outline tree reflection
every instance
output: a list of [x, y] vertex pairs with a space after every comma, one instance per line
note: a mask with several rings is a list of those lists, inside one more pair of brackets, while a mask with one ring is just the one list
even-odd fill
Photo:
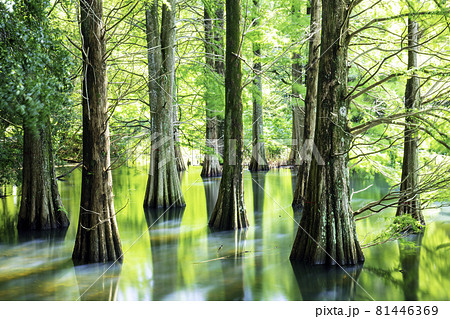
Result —
[[[263, 219], [264, 205], [265, 191], [264, 191], [266, 175], [267, 171], [262, 171], [258, 172], [251, 172], [252, 183], [253, 197], [254, 221], [254, 230], [255, 250], [259, 250], [259, 247], [262, 247], [263, 235]], [[263, 256], [260, 254], [254, 257], [255, 269], [255, 280], [252, 286], [252, 290], [253, 298], [258, 300], [262, 299], [263, 283]]]
[[398, 245], [399, 245], [400, 272], [402, 273], [403, 281], [402, 287], [403, 289], [404, 297], [406, 301], [415, 301], [419, 300], [418, 298], [419, 284], [419, 274], [420, 258], [421, 246], [423, 237], [423, 233], [409, 235], [404, 241], [399, 241]]
[[219, 188], [220, 186], [220, 178], [214, 177], [202, 177], [205, 192], [207, 211], [208, 221], [211, 214], [211, 213], [215, 206], [217, 200]]
[[118, 263], [100, 263], [77, 266], [74, 267], [80, 295], [79, 299], [83, 301], [114, 301], [117, 299], [118, 285], [122, 268], [121, 264], [117, 262]]
[[185, 208], [183, 207], [174, 207], [169, 209], [145, 209], [145, 215], [149, 232], [152, 256], [153, 274], [152, 276], [153, 280], [153, 300], [164, 300], [176, 291], [178, 278], [177, 276], [178, 258], [178, 253], [177, 253], [181, 222]]
[[222, 280], [218, 282], [214, 285], [214, 290], [210, 291], [208, 295], [208, 300], [218, 300], [239, 301], [244, 300], [245, 291], [244, 290], [244, 267], [243, 260], [248, 252], [246, 249], [247, 229], [238, 229], [233, 231], [223, 231], [217, 232], [211, 231], [208, 237], [209, 245], [212, 247], [219, 247], [215, 254], [210, 256], [211, 258], [209, 262], [219, 262], [221, 265]]
[[303, 300], [312, 301], [339, 301], [337, 300], [349, 301], [354, 300], [357, 286], [357, 281], [360, 275], [362, 268], [362, 264], [349, 267], [342, 268], [338, 266], [316, 265], [307, 265], [293, 261], [291, 263]]

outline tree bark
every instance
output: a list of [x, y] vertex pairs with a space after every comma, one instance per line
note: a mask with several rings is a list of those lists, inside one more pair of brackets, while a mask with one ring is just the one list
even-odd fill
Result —
[[[405, 126], [404, 137], [404, 149], [401, 181], [400, 190], [402, 195], [399, 201], [396, 216], [408, 214], [418, 221], [425, 226], [425, 221], [421, 210], [419, 193], [417, 192], [418, 178], [418, 148], [419, 138], [418, 130], [413, 127], [416, 122], [415, 117], [406, 117], [406, 123], [411, 125]], [[408, 71], [418, 67], [418, 53], [419, 49], [418, 44], [419, 32], [418, 23], [409, 16], [408, 21]], [[405, 107], [407, 112], [413, 112], [420, 108], [420, 80], [413, 70], [413, 73], [407, 81], [405, 92]]]
[[302, 146], [303, 148], [301, 154], [302, 155], [301, 162], [299, 167], [297, 183], [293, 198], [293, 206], [299, 206], [303, 205], [303, 201], [308, 180], [312, 159], [313, 145], [316, 121], [317, 95], [319, 71], [320, 47], [320, 22], [322, 6], [321, 0], [310, 0], [310, 30], [309, 51], [308, 64], [305, 83], [306, 85], [305, 108], [304, 126], [303, 137], [304, 142]]
[[243, 121], [242, 117], [243, 113], [242, 97], [242, 86], [241, 61], [239, 57], [240, 43], [240, 39], [241, 35], [240, 30], [241, 6], [240, 0], [227, 0], [226, 3], [226, 62], [225, 85], [226, 92], [224, 157], [223, 174], [221, 181], [217, 202], [210, 219], [209, 224], [211, 228], [224, 230], [233, 229], [244, 228], [248, 226], [248, 222], [243, 197], [243, 180], [242, 163], [243, 141]]
[[175, 59], [174, 53], [175, 33], [175, 0], [171, 0], [162, 4], [162, 11], [161, 34], [159, 34], [158, 11], [158, 0], [153, 0], [146, 10], [146, 23], [148, 54], [149, 84], [149, 102], [151, 106], [152, 118], [152, 147], [149, 174], [144, 202], [144, 207], [161, 207], [184, 206], [185, 203], [177, 170], [173, 134], [173, 94]]
[[[300, 92], [300, 88], [302, 81], [303, 68], [300, 62], [301, 56], [298, 52], [294, 52], [292, 56], [292, 64], [291, 68], [292, 72], [292, 92], [291, 96], [292, 118], [292, 136], [291, 149], [288, 160], [289, 165], [297, 166], [299, 163], [299, 156], [302, 144], [303, 144], [303, 133], [304, 111], [301, 106]], [[294, 24], [298, 22], [294, 19], [300, 11], [300, 3], [294, 1], [292, 8], [292, 18]]]
[[215, 2], [216, 7], [215, 16], [215, 24], [208, 9], [205, 5], [204, 12], [205, 46], [205, 60], [207, 68], [206, 74], [212, 76], [207, 76], [206, 83], [205, 105], [206, 109], [206, 145], [207, 151], [204, 158], [201, 175], [202, 177], [221, 176], [222, 170], [218, 159], [219, 149], [219, 140], [220, 136], [219, 127], [219, 111], [221, 107], [217, 101], [217, 97], [215, 97], [214, 90], [217, 89], [217, 85], [210, 85], [217, 82], [216, 77], [224, 77], [224, 69], [222, 60], [223, 54], [221, 47], [223, 42], [222, 38], [223, 26], [223, 2], [219, 0]]
[[81, 18], [81, 30], [83, 54], [83, 71], [84, 77], [82, 87], [83, 125], [83, 159], [80, 213], [75, 245], [72, 257], [75, 264], [82, 264], [122, 260], [122, 250], [116, 221], [113, 201], [112, 180], [110, 165], [110, 142], [108, 118], [107, 91], [107, 71], [105, 58], [106, 52], [105, 26], [102, 19], [103, 9], [102, 0], [80, 0]]
[[311, 264], [328, 264], [351, 265], [364, 261], [363, 254], [357, 238], [355, 224], [350, 206], [348, 155], [349, 145], [351, 141], [348, 124], [348, 103], [345, 99], [347, 87], [348, 20], [350, 0], [324, 0], [322, 16], [321, 55], [319, 67], [319, 80], [317, 114], [315, 136], [315, 143], [324, 162], [312, 161], [310, 175], [307, 186], [304, 209], [300, 225], [290, 256], [290, 260], [299, 260]]
[[24, 122], [23, 153], [23, 171], [22, 195], [17, 227], [20, 230], [39, 230], [61, 228], [65, 228], [69, 226], [69, 221], [62, 203], [58, 190], [54, 165], [51, 137], [50, 120], [45, 127], [37, 128], [31, 128]]
[[[252, 155], [249, 167], [249, 171], [265, 171], [270, 169], [266, 159], [263, 129], [263, 115], [262, 98], [261, 55], [261, 48], [260, 39], [255, 40], [253, 43], [253, 69], [255, 73], [254, 86], [252, 91], [253, 109], [252, 136]], [[253, 1], [257, 15], [253, 20], [253, 25], [257, 30], [259, 23], [259, 1], [257, 0]]]

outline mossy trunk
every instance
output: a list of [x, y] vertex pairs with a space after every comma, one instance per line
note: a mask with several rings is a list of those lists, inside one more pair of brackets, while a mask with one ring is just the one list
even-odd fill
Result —
[[226, 22], [227, 26], [226, 31], [226, 62], [225, 85], [226, 94], [225, 115], [225, 126], [224, 159], [223, 172], [217, 202], [209, 221], [210, 227], [222, 230], [244, 228], [248, 226], [248, 222], [244, 204], [243, 191], [242, 155], [243, 149], [243, 125], [242, 84], [241, 61], [239, 57], [240, 43], [240, 39], [241, 35], [240, 30], [241, 6], [240, 0], [226, 0]]
[[363, 254], [357, 237], [355, 224], [350, 205], [348, 154], [351, 138], [348, 125], [348, 103], [345, 99], [347, 88], [348, 14], [349, 0], [324, 0], [322, 17], [321, 56], [319, 67], [319, 80], [317, 114], [315, 136], [315, 143], [324, 162], [312, 161], [310, 175], [307, 185], [304, 208], [298, 232], [289, 259], [302, 261], [311, 264], [328, 264], [351, 265], [364, 261]]
[[69, 220], [65, 212], [59, 193], [57, 185], [53, 156], [51, 137], [50, 120], [45, 127], [39, 128], [30, 128], [25, 122], [23, 137], [23, 171], [22, 195], [17, 226], [19, 230], [39, 230], [61, 228], [65, 228], [69, 226]]
[[223, 173], [218, 158], [219, 150], [219, 141], [220, 137], [219, 126], [220, 119], [219, 115], [222, 108], [220, 104], [221, 99], [217, 97], [217, 91], [221, 84], [217, 84], [217, 78], [222, 79], [224, 75], [222, 43], [223, 21], [223, 1], [215, 1], [214, 4], [216, 7], [214, 20], [211, 8], [204, 7], [205, 52], [206, 72], [208, 76], [206, 82], [205, 102], [206, 114], [206, 153], [203, 161], [201, 177], [219, 176]]
[[301, 59], [301, 55], [298, 53], [293, 53], [292, 60], [292, 92], [291, 96], [292, 118], [292, 136], [291, 149], [288, 161], [289, 165], [297, 166], [300, 160], [299, 157], [303, 140], [303, 130], [304, 114], [304, 110], [301, 104], [300, 93], [300, 87], [302, 84], [302, 74], [303, 70], [301, 65], [299, 61]]
[[[263, 126], [262, 86], [261, 67], [261, 46], [260, 39], [256, 39], [253, 43], [253, 69], [255, 76], [253, 83], [252, 97], [253, 103], [252, 134], [252, 155], [249, 166], [249, 171], [265, 171], [270, 169], [266, 159], [264, 139]], [[253, 26], [257, 29], [259, 25], [259, 9], [260, 5], [258, 0], [253, 0], [256, 17], [253, 20]]]
[[321, 27], [320, 23], [322, 6], [322, 0], [310, 0], [310, 28], [309, 53], [305, 84], [306, 85], [305, 108], [303, 139], [303, 148], [301, 152], [302, 156], [298, 172], [298, 177], [293, 199], [293, 206], [302, 206], [311, 166], [316, 119], [317, 95], [319, 71], [320, 47], [320, 33]]
[[[413, 117], [407, 117], [406, 120], [407, 125], [404, 132], [404, 149], [401, 181], [400, 190], [402, 194], [399, 200], [396, 216], [408, 214], [418, 221], [425, 226], [425, 221], [421, 211], [420, 198], [417, 189], [418, 181], [419, 177], [418, 172], [418, 151], [419, 137], [418, 131], [414, 126], [417, 120]], [[408, 20], [408, 70], [414, 69], [418, 67], [418, 53], [419, 49], [418, 44], [419, 32], [418, 23], [410, 17]], [[420, 81], [418, 76], [414, 72], [407, 81], [405, 92], [405, 107], [407, 112], [413, 112], [420, 108]]]
[[161, 34], [159, 34], [158, 9], [158, 1], [154, 0], [146, 10], [146, 21], [149, 79], [149, 102], [152, 114], [152, 145], [149, 174], [144, 201], [144, 207], [161, 207], [184, 206], [185, 204], [177, 169], [173, 135], [173, 93], [175, 58], [174, 54], [175, 32], [175, 1], [171, 0], [162, 4], [162, 11]]
[[112, 179], [110, 167], [110, 140], [108, 118], [107, 91], [107, 70], [105, 58], [106, 52], [105, 26], [103, 22], [103, 8], [101, 0], [84, 0], [80, 2], [81, 20], [81, 29], [83, 52], [83, 82], [82, 87], [83, 129], [83, 157], [80, 213], [75, 245], [72, 257], [75, 264], [81, 264], [114, 261], [122, 259], [122, 250], [117, 226], [113, 201]]

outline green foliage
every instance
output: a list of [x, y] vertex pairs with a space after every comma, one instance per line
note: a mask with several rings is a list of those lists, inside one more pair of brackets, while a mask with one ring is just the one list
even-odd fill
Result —
[[31, 129], [38, 129], [46, 125], [48, 118], [52, 116], [54, 125], [65, 121], [71, 112], [71, 102], [69, 97], [72, 87], [69, 71], [73, 68], [73, 62], [68, 53], [61, 45], [63, 34], [60, 30], [51, 25], [47, 16], [49, 1], [0, 1], [0, 120], [5, 128], [2, 138], [2, 150], [7, 154], [5, 157], [16, 155], [20, 131], [16, 128], [25, 125]]

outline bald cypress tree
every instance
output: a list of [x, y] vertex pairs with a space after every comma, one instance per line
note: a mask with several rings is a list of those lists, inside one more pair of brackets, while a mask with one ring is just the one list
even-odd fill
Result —
[[243, 142], [243, 125], [242, 84], [241, 62], [239, 55], [241, 35], [240, 30], [241, 6], [240, 0], [226, 0], [226, 56], [225, 87], [226, 91], [225, 124], [224, 160], [222, 177], [217, 201], [209, 221], [210, 227], [221, 230], [244, 228], [248, 226], [248, 222], [243, 197], [243, 179], [242, 164]]
[[153, 0], [146, 6], [146, 25], [148, 56], [149, 86], [149, 102], [151, 109], [152, 146], [148, 181], [144, 201], [144, 207], [157, 207], [184, 206], [185, 204], [177, 169], [173, 132], [174, 109], [173, 104], [175, 56], [174, 52], [175, 36], [175, 1], [171, 0], [163, 3], [162, 8], [161, 33], [159, 31], [159, 25], [158, 0]]
[[349, 174], [348, 163], [348, 152], [352, 136], [349, 132], [348, 121], [348, 113], [349, 105], [345, 98], [347, 91], [347, 54], [349, 42], [348, 31], [348, 18], [351, 8], [349, 0], [322, 0], [322, 11], [321, 57], [319, 65], [319, 83], [315, 143], [324, 162], [312, 161], [310, 175], [305, 194], [305, 203], [302, 217], [290, 256], [290, 260], [300, 260], [306, 263], [315, 264], [332, 264], [349, 265], [356, 264], [364, 260], [363, 254], [356, 233], [355, 223], [350, 206]]
[[[418, 171], [418, 146], [419, 142], [418, 129], [413, 126], [418, 121], [411, 116], [406, 118], [406, 126], [404, 132], [404, 149], [400, 189], [401, 193], [397, 209], [396, 216], [408, 214], [418, 221], [425, 226], [425, 222], [420, 205], [420, 199], [417, 189], [419, 176]], [[419, 36], [419, 29], [418, 24], [412, 17], [408, 17], [408, 70], [412, 70], [418, 68]], [[414, 71], [407, 81], [405, 92], [405, 107], [407, 112], [413, 112], [420, 108], [420, 82], [419, 78]]]
[[105, 58], [106, 48], [105, 26], [103, 22], [103, 5], [102, 0], [80, 0], [82, 46], [83, 44], [83, 73], [82, 96], [83, 118], [83, 154], [82, 183], [80, 213], [75, 245], [72, 257], [75, 264], [82, 264], [122, 260], [122, 250], [117, 226], [113, 201], [112, 182], [110, 156], [110, 140], [108, 118], [107, 89], [107, 71]]

